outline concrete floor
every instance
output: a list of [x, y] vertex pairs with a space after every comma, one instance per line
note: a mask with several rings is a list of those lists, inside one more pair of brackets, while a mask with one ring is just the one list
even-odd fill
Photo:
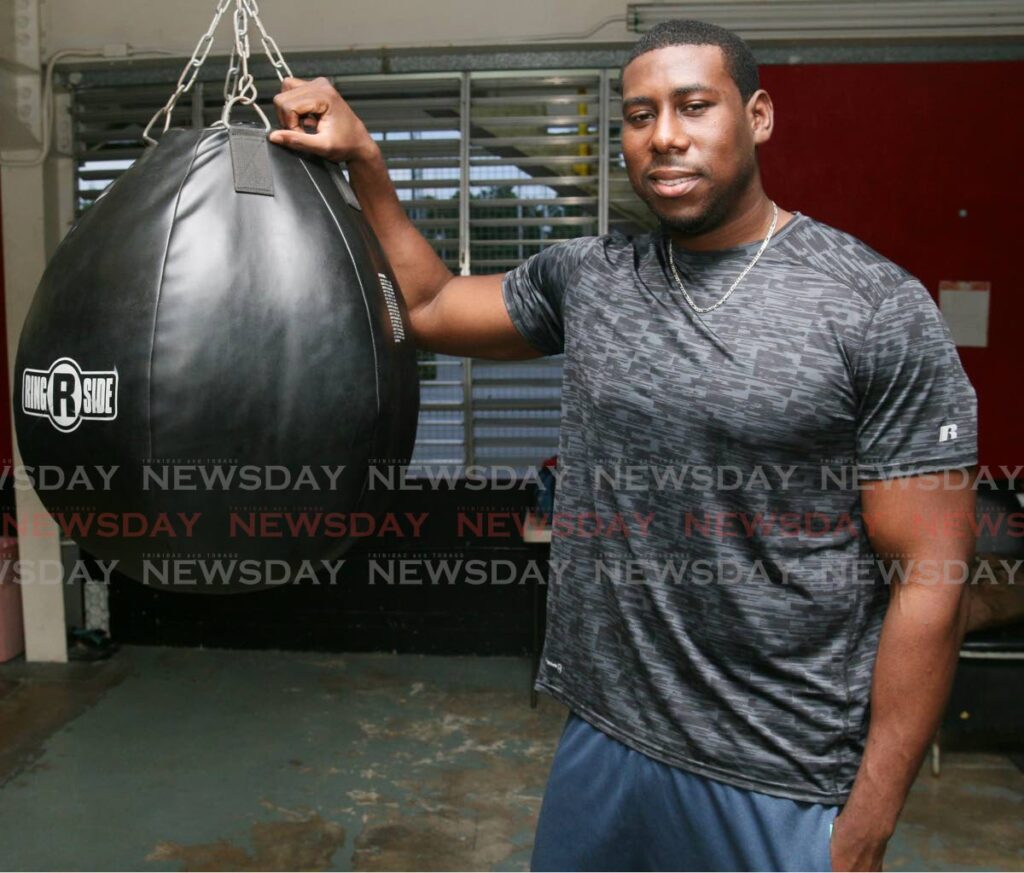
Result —
[[[40, 665], [10, 664], [0, 667], [0, 869], [295, 870], [526, 870], [545, 777], [564, 717], [563, 708], [543, 696], [538, 710], [529, 709], [526, 659], [313, 654], [133, 648], [101, 664]], [[1024, 867], [1024, 777], [1008, 759], [994, 755], [947, 754], [941, 779], [920, 776], [887, 856], [887, 870], [1017, 870]]]

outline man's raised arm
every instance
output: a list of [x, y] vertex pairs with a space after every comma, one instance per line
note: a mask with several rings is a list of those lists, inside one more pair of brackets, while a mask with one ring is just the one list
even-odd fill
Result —
[[[325, 77], [307, 81], [288, 77], [274, 100], [282, 129], [270, 133], [271, 142], [338, 162], [346, 161], [350, 179], [364, 214], [379, 240], [395, 274], [408, 307], [416, 346], [441, 353], [499, 359], [529, 359], [541, 354], [519, 334], [508, 315], [502, 296], [502, 274], [454, 277], [406, 215], [390, 179], [380, 148], [343, 98]], [[303, 128], [303, 117], [317, 116], [315, 133]]]

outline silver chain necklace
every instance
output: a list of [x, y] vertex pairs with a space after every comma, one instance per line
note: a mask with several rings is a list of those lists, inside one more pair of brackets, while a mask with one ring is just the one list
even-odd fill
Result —
[[671, 246], [671, 241], [669, 235], [665, 234], [665, 254], [673, 276], [685, 299], [694, 311], [701, 314], [710, 312], [723, 305], [735, 289], [756, 264], [768, 245], [776, 228], [778, 216], [778, 208], [773, 200], [772, 205], [773, 209], [772, 220], [768, 231], [757, 253], [751, 262], [743, 271], [720, 300], [708, 307], [699, 307], [690, 296], [685, 287], [677, 270]]

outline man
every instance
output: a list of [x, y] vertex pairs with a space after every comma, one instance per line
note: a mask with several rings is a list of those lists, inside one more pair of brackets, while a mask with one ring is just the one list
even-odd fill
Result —
[[[570, 708], [543, 802], [533, 857], [534, 869], [881, 869], [885, 847], [941, 714], [954, 670], [963, 622], [961, 571], [972, 555], [973, 490], [962, 485], [976, 461], [975, 398], [941, 316], [917, 280], [860, 242], [811, 218], [778, 208], [762, 190], [755, 151], [771, 137], [774, 108], [747, 47], [733, 33], [697, 22], [676, 20], [641, 37], [622, 72], [623, 152], [632, 186], [661, 222], [661, 232], [631, 240], [616, 235], [553, 245], [504, 276], [453, 277], [405, 217], [373, 139], [328, 82], [288, 80], [276, 103], [283, 128], [271, 141], [348, 163], [351, 181], [401, 283], [418, 344], [444, 353], [510, 359], [565, 352], [557, 513], [643, 521], [629, 536], [555, 537], [547, 633], [538, 685]], [[304, 133], [299, 120], [308, 112], [320, 116], [316, 133]]]

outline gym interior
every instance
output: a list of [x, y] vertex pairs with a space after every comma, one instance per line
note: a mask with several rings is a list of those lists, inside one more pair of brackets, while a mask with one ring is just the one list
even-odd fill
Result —
[[[775, 131], [757, 153], [765, 187], [780, 205], [852, 234], [917, 277], [941, 309], [978, 400], [977, 546], [968, 581], [969, 618], [947, 704], [885, 852], [886, 870], [1016, 870], [1024, 867], [1024, 539], [1024, 422], [1019, 404], [1021, 296], [1012, 277], [1015, 205], [1023, 201], [1014, 96], [1024, 68], [1024, 4], [993, 0], [628, 3], [623, 0], [439, 0], [431, 5], [404, 0], [177, 0], [0, 0], [1, 357], [0, 469], [0, 869], [38, 870], [529, 870], [537, 817], [568, 708], [533, 685], [544, 646], [563, 393], [563, 354], [510, 361], [402, 347], [389, 362], [343, 333], [326, 345], [275, 321], [324, 303], [322, 275], [334, 269], [311, 226], [325, 192], [350, 208], [356, 195], [338, 168], [306, 169], [291, 194], [268, 183], [263, 146], [283, 77], [329, 80], [363, 122], [380, 149], [406, 215], [454, 276], [506, 273], [560, 240], [651, 231], [656, 221], [632, 188], [623, 155], [622, 70], [634, 41], [662, 19], [700, 18], [738, 32], [750, 45], [775, 108]], [[130, 188], [143, 158], [156, 168], [166, 135], [216, 128], [224, 135], [223, 166], [251, 207], [219, 234], [194, 232], [189, 252], [161, 249], [159, 196], [177, 197], [171, 165]], [[159, 274], [167, 307], [213, 275], [267, 287], [256, 301], [204, 301], [168, 335], [165, 359], [203, 346], [179, 369], [148, 356], [142, 310], [99, 302], [98, 269], [116, 275], [122, 299], [142, 301]], [[268, 545], [241, 579], [232, 543], [187, 542], [189, 510], [232, 510], [243, 533]], [[135, 445], [132, 461], [95, 435], [119, 417], [132, 443], [133, 405], [178, 416], [183, 443]], [[380, 324], [397, 340], [410, 324], [372, 242], [354, 232], [351, 275], [381, 277]], [[342, 510], [346, 546], [295, 558], [295, 509]], [[143, 485], [129, 497], [102, 496], [113, 465], [147, 461], [152, 483], [176, 494], [162, 514]], [[291, 203], [290, 232], [262, 237], [269, 202]], [[159, 562], [143, 580], [134, 558], [166, 549], [178, 562], [173, 586]], [[62, 417], [51, 389], [63, 376], [74, 381], [78, 413]], [[615, 538], [606, 521], [575, 517], [561, 533]], [[85, 360], [83, 351], [121, 348], [129, 364]], [[176, 215], [223, 206], [214, 189]], [[230, 387], [212, 387], [201, 366], [230, 372]], [[302, 330], [323, 332], [335, 316], [326, 309]], [[404, 462], [367, 473], [375, 456]], [[223, 476], [246, 483], [213, 495]], [[379, 419], [365, 423], [375, 387]], [[78, 439], [74, 458], [53, 446]], [[234, 122], [256, 137], [229, 137]], [[133, 388], [134, 366], [151, 381]]]

